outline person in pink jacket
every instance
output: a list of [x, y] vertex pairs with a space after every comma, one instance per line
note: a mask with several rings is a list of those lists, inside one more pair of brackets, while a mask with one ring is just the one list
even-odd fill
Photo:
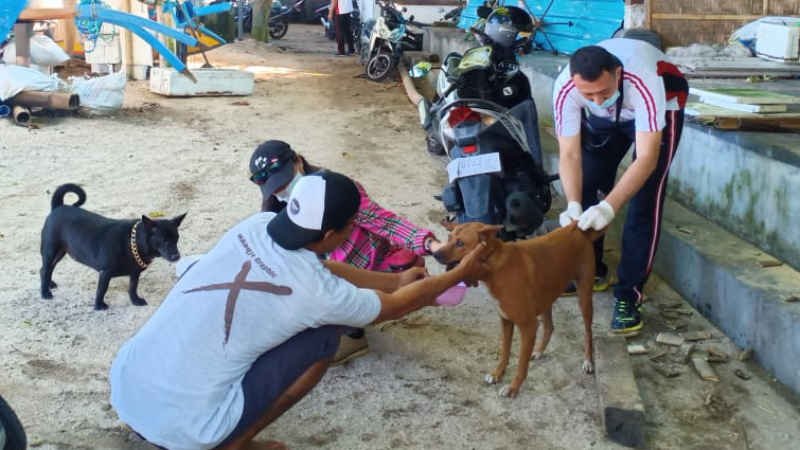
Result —
[[[327, 256], [332, 260], [346, 262], [362, 269], [390, 272], [398, 272], [412, 267], [425, 265], [423, 256], [435, 252], [441, 245], [432, 231], [416, 225], [379, 205], [370, 198], [363, 187], [356, 183], [361, 198], [352, 233], [340, 246]], [[250, 159], [251, 181], [260, 187], [262, 195], [262, 211], [280, 212], [284, 208], [293, 187], [303, 175], [325, 170], [308, 163], [303, 156], [296, 152], [285, 141], [271, 140], [258, 145]], [[358, 329], [351, 333], [343, 335], [333, 365], [340, 364], [367, 353], [368, 345], [363, 329]]]

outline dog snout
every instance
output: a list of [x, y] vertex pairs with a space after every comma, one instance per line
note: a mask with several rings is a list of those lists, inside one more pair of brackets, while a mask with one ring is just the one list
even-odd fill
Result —
[[165, 259], [170, 262], [175, 262], [179, 260], [180, 258], [180, 252], [176, 250], [176, 251], [169, 252], [165, 255]]

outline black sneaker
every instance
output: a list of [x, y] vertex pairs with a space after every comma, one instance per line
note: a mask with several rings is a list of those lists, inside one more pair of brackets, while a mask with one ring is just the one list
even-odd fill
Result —
[[619, 299], [615, 299], [611, 324], [611, 332], [619, 335], [631, 334], [639, 331], [643, 326], [643, 321], [638, 307], [634, 303]]
[[[606, 291], [611, 284], [610, 282], [610, 278], [607, 274], [603, 276], [596, 275], [594, 281], [593, 287], [593, 291], [596, 292]], [[577, 287], [574, 281], [570, 281], [562, 296], [573, 296], [577, 294]]]

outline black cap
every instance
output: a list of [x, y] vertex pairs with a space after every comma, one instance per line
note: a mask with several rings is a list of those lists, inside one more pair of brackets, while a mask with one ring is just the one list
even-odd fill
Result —
[[293, 188], [286, 206], [267, 226], [268, 233], [273, 240], [282, 247], [289, 250], [296, 250], [310, 243], [319, 241], [327, 231], [342, 229], [357, 213], [360, 203], [360, 194], [356, 185], [351, 179], [338, 173], [325, 170], [302, 177]]
[[[258, 146], [251, 157], [250, 164], [250, 173], [252, 175], [265, 170], [269, 171], [268, 177], [265, 183], [260, 185], [263, 197], [266, 198], [274, 194], [279, 188], [288, 184], [294, 176], [294, 163], [297, 157], [293, 149], [285, 142], [277, 140], [271, 140], [263, 143]], [[275, 169], [268, 169], [273, 165]]]

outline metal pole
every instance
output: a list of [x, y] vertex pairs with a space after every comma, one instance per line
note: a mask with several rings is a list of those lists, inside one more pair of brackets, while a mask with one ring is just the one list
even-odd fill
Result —
[[237, 28], [238, 40], [243, 40], [243, 26], [244, 4], [244, 0], [238, 0], [237, 3], [238, 11]]

